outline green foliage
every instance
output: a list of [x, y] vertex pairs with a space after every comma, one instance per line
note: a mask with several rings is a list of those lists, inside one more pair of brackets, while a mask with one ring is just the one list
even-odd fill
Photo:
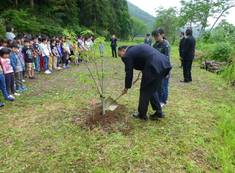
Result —
[[222, 77], [231, 84], [234, 85], [235, 85], [235, 63], [228, 65], [226, 69], [225, 67], [225, 69], [222, 73]]
[[222, 43], [218, 43], [213, 46], [208, 52], [205, 58], [207, 59], [214, 60], [218, 61], [229, 62], [232, 52], [232, 48], [230, 44], [225, 42], [220, 42]]
[[37, 21], [36, 17], [32, 16], [31, 15], [27, 10], [7, 10], [1, 14], [1, 17], [5, 19], [5, 23], [13, 25], [16, 29], [17, 31], [22, 32], [26, 32], [39, 33], [40, 31], [41, 26], [39, 22]]
[[203, 39], [207, 42], [213, 43], [222, 42], [230, 42], [231, 44], [235, 44], [235, 27], [234, 25], [227, 22], [228, 21], [223, 20], [219, 25], [210, 32], [206, 32], [203, 36]]
[[5, 27], [2, 19], [0, 17], [0, 38], [3, 38], [5, 34]]
[[177, 9], [173, 8], [166, 9], [160, 8], [157, 11], [156, 23], [156, 27], [159, 28], [165, 29], [164, 30], [168, 39], [173, 43], [176, 41], [177, 34], [180, 28], [179, 18], [177, 13]]
[[146, 25], [140, 20], [136, 18], [132, 17], [132, 26], [131, 24], [132, 32], [131, 31], [132, 38], [133, 38], [138, 35], [144, 35], [146, 33], [147, 29]]
[[4, 25], [9, 24], [15, 27], [18, 32], [27, 32], [35, 34], [42, 33], [50, 35], [61, 35], [64, 28], [72, 30], [76, 33], [80, 33], [84, 28], [88, 28], [92, 30], [95, 34], [102, 35], [106, 37], [110, 37], [110, 34], [115, 34], [121, 38], [128, 38], [131, 32], [131, 20], [128, 12], [128, 8], [126, 0], [109, 0], [111, 1], [103, 0], [72, 0], [68, 1], [62, 0], [45, 0], [15, 1], [5, 0], [1, 5], [0, 10], [3, 11], [0, 16], [5, 19]]
[[128, 38], [129, 35], [131, 31], [130, 28], [131, 22], [130, 17], [128, 12], [128, 8], [126, 0], [109, 0], [111, 1], [103, 0], [78, 0], [78, 6], [80, 23], [84, 26], [93, 30], [96, 34], [100, 34], [106, 36], [111, 34], [115, 34], [119, 37], [124, 38]]
[[217, 18], [215, 22], [217, 22], [217, 19], [221, 17], [220, 13], [221, 14], [223, 14], [233, 6], [232, 0], [190, 0], [192, 1], [185, 0], [181, 0], [181, 6], [182, 4], [181, 11], [181, 24], [184, 25], [188, 25], [192, 26], [196, 24], [197, 25], [201, 27], [201, 32], [204, 32], [206, 27], [208, 26], [208, 20], [210, 17]]
[[137, 19], [141, 21], [146, 25], [146, 29], [145, 34], [148, 32], [152, 32], [153, 29], [155, 24], [155, 17], [154, 17], [148, 13], [144, 11], [138, 7], [128, 1], [128, 4], [129, 12], [132, 17]]

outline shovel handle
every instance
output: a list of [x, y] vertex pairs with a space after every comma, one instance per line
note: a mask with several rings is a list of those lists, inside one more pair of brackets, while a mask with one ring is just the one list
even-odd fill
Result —
[[138, 82], [140, 78], [141, 73], [140, 71], [136, 79], [133, 83], [134, 86], [137, 82]]

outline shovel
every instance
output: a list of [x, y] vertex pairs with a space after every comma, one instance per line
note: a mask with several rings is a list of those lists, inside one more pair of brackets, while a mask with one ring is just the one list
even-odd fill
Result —
[[[104, 109], [105, 111], [110, 110], [108, 111], [113, 111], [120, 105], [116, 102], [124, 95], [126, 94], [121, 93], [123, 94], [121, 94], [115, 99], [111, 98], [110, 96], [104, 100]], [[138, 74], [138, 76], [134, 82], [133, 83], [134, 86], [140, 78], [141, 72]]]

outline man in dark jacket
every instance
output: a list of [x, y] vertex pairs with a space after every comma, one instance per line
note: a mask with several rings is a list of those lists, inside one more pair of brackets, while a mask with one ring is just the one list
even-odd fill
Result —
[[184, 83], [192, 82], [192, 78], [191, 73], [192, 65], [194, 58], [195, 54], [195, 50], [196, 42], [193, 36], [192, 35], [192, 31], [191, 29], [187, 29], [186, 32], [186, 37], [183, 46], [183, 56], [182, 54], [183, 60], [183, 70], [184, 80], [180, 82], [186, 82]]
[[111, 45], [112, 57], [118, 58], [117, 57], [117, 39], [115, 35], [114, 34], [110, 40], [111, 41]]
[[132, 87], [133, 73], [133, 69], [138, 70], [142, 72], [142, 78], [141, 82], [139, 102], [138, 111], [138, 115], [134, 115], [135, 118], [146, 120], [148, 120], [147, 113], [149, 102], [151, 103], [152, 107], [156, 112], [156, 113], [150, 116], [150, 119], [155, 120], [159, 118], [163, 118], [163, 114], [159, 100], [159, 92], [161, 88], [162, 79], [168, 75], [172, 67], [168, 58], [155, 49], [150, 46], [146, 44], [141, 45], [131, 46], [132, 47], [123, 46], [118, 49], [118, 54], [122, 59], [125, 65], [125, 70], [126, 74], [125, 79], [125, 89], [123, 90], [123, 94], [126, 94], [128, 90]]

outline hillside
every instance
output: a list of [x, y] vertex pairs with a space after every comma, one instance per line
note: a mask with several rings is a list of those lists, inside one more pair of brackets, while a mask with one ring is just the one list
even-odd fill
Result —
[[146, 12], [141, 9], [130, 2], [128, 0], [128, 6], [130, 15], [139, 19], [144, 22], [147, 26], [148, 30], [151, 31], [153, 27], [155, 22], [155, 18], [153, 16]]

